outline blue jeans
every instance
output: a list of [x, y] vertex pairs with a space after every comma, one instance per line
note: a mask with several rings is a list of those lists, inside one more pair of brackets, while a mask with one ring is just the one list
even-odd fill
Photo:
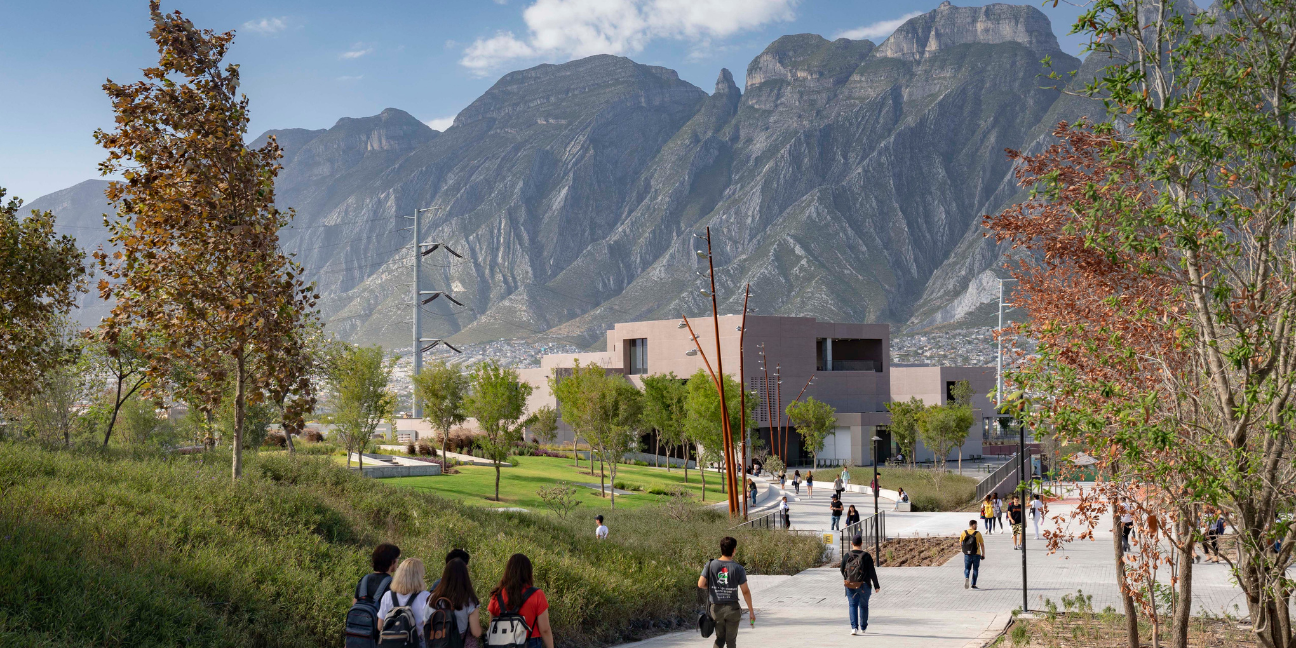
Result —
[[840, 516], [834, 514], [831, 518], [831, 529], [836, 530], [839, 528], [839, 524]]
[[857, 589], [844, 588], [848, 602], [849, 610], [849, 617], [852, 629], [865, 630], [868, 624], [868, 606], [872, 591], [870, 585], [866, 583]]
[[528, 638], [527, 644], [527, 648], [544, 648], [543, 639], [538, 637]]
[[981, 556], [974, 554], [968, 555], [964, 554], [964, 569], [965, 579], [970, 576], [972, 586], [976, 586], [979, 573], [979, 565], [981, 560]]

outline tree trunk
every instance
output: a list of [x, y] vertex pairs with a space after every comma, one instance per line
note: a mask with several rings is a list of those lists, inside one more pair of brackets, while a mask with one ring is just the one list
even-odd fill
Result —
[[654, 435], [655, 437], [655, 444], [654, 461], [655, 467], [660, 468], [660, 433]]
[[[703, 502], [707, 501], [705, 497], [706, 493], [705, 470], [702, 461], [702, 456], [699, 452], [698, 457], [698, 470], [701, 477], [701, 484], [702, 490], [701, 501]], [[687, 473], [686, 475], [686, 482], [687, 480]]]
[[500, 501], [499, 491], [500, 481], [500, 464], [498, 460], [494, 463], [495, 471], [495, 501]]
[[[603, 497], [607, 497], [605, 468], [603, 452], [599, 451], [600, 465], [600, 480], [601, 494]], [[592, 456], [591, 458], [591, 473], [592, 471]]]
[[232, 457], [232, 478], [236, 480], [241, 478], [243, 470], [242, 461], [242, 440], [246, 403], [246, 369], [244, 353], [243, 349], [239, 349], [236, 354], [237, 367], [235, 409], [234, 434], [234, 439]]
[[611, 475], [612, 486], [611, 491], [611, 501], [610, 505], [611, 509], [615, 510], [615, 496], [616, 498], [615, 489], [616, 491], [615, 482], [616, 482], [615, 477], [616, 473], [615, 462], [613, 462], [610, 469]]
[[1119, 513], [1116, 505], [1112, 503], [1111, 508], [1114, 551], [1117, 576], [1117, 582], [1123, 606], [1125, 617], [1128, 648], [1140, 648], [1137, 611], [1132, 597], [1129, 593], [1129, 586], [1127, 581], [1125, 564], [1123, 558], [1122, 535], [1122, 526]]
[[1177, 566], [1177, 604], [1173, 615], [1171, 645], [1175, 648], [1188, 648], [1189, 623], [1191, 619], [1193, 562], [1195, 551], [1195, 540], [1192, 536], [1193, 528], [1193, 518], [1189, 515], [1183, 515], [1175, 527], [1182, 546], [1176, 546], [1179, 562]]
[[116, 395], [115, 404], [104, 436], [103, 447], [105, 448], [109, 445], [109, 440], [114, 429], [115, 425], [123, 400], [121, 396], [122, 386], [122, 381], [118, 379], [116, 387]]
[[443, 430], [443, 440], [441, 460], [443, 470], [442, 475], [448, 475], [448, 439], [449, 429], [448, 427]]

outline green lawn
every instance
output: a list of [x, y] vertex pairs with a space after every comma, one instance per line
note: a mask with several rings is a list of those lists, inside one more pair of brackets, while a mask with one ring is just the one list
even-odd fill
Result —
[[[536, 491], [562, 481], [576, 483], [599, 484], [597, 463], [593, 475], [588, 474], [588, 463], [584, 462], [578, 472], [570, 458], [538, 457], [512, 457], [513, 467], [500, 468], [500, 502], [493, 501], [495, 469], [488, 466], [458, 466], [459, 474], [438, 476], [393, 478], [380, 480], [387, 484], [423, 490], [470, 504], [489, 507], [519, 507], [537, 511], [547, 510]], [[701, 494], [700, 474], [695, 470], [689, 470], [689, 482], [685, 483], [683, 470], [625, 465], [618, 465], [617, 481], [629, 486], [642, 486], [644, 491], [617, 497], [617, 509], [631, 509], [668, 499], [666, 495], [654, 495], [646, 492], [654, 487], [680, 488], [692, 494], [696, 502]], [[578, 487], [579, 511], [591, 509], [609, 509], [611, 505], [608, 498], [601, 497], [597, 489]], [[706, 503], [722, 501], [725, 497], [720, 490], [720, 477], [712, 472], [707, 477]]]
[[[913, 511], [956, 511], [965, 509], [975, 495], [977, 485], [984, 474], [978, 473], [959, 476], [957, 472], [951, 471], [942, 476], [939, 491], [933, 478], [933, 470], [925, 468], [889, 467], [878, 470], [881, 488], [893, 490], [904, 488], [910, 499]], [[850, 469], [852, 483], [866, 486], [872, 482], [873, 471], [872, 467], [854, 467]], [[831, 486], [831, 476], [826, 483]]]

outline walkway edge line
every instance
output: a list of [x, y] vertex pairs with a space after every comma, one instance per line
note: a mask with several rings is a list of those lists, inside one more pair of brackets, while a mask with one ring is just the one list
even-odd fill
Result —
[[986, 628], [977, 638], [970, 641], [964, 645], [964, 648], [984, 648], [990, 645], [998, 638], [1005, 635], [1010, 624], [1013, 619], [1012, 612], [1006, 613], [999, 613], [995, 615]]

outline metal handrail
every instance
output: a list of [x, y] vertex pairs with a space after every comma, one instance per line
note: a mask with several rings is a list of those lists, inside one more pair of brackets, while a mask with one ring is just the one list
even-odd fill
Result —
[[[885, 512], [880, 510], [877, 514], [872, 514], [856, 523], [847, 526], [841, 529], [839, 533], [840, 554], [844, 558], [850, 549], [852, 539], [854, 535], [861, 535], [865, 549], [877, 545], [886, 540]], [[875, 562], [881, 558], [875, 556]]]
[[731, 530], [735, 530], [743, 528], [752, 529], [767, 529], [776, 530], [789, 528], [785, 525], [781, 510], [776, 509], [748, 520], [731, 528]]
[[976, 490], [975, 501], [980, 503], [987, 494], [1003, 490], [999, 487], [1010, 480], [1015, 487], [1017, 482], [1016, 477], [1018, 466], [1018, 454], [1014, 453], [1004, 464], [978, 483]]

